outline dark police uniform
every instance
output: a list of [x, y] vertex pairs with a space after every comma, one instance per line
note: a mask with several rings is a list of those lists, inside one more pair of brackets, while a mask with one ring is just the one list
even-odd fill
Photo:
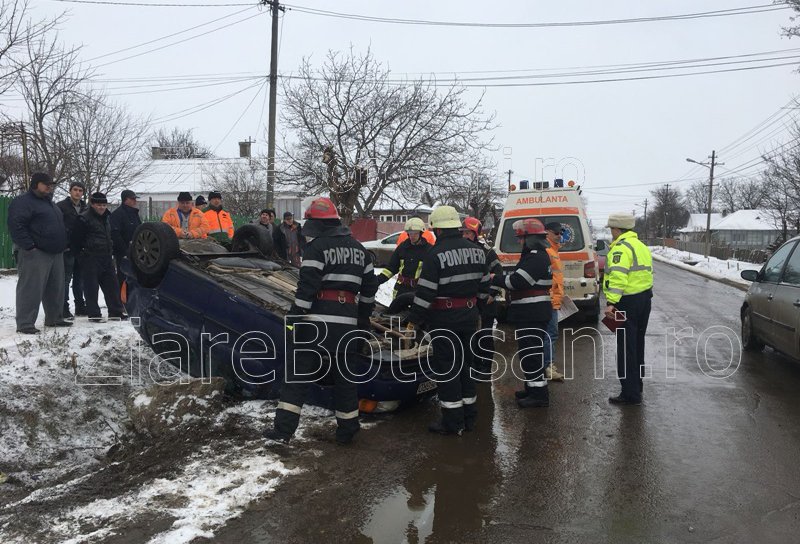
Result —
[[[287, 324], [293, 329], [288, 333], [287, 352], [287, 380], [282, 389], [275, 420], [275, 429], [284, 440], [290, 438], [298, 426], [301, 409], [307, 393], [308, 383], [292, 383], [320, 367], [320, 354], [331, 353], [330, 370], [335, 375], [334, 398], [337, 423], [337, 440], [348, 441], [359, 430], [357, 388], [355, 381], [342, 373], [345, 369], [344, 354], [336, 351], [346, 348], [338, 343], [345, 335], [359, 328], [367, 329], [378, 285], [370, 255], [350, 234], [350, 228], [336, 225], [324, 231], [305, 246], [296, 296], [290, 315], [297, 316], [293, 320], [287, 317]], [[349, 344], [351, 354], [359, 342], [355, 341]]]
[[443, 432], [458, 434], [463, 430], [473, 428], [476, 416], [476, 385], [470, 374], [473, 358], [470, 346], [470, 341], [478, 326], [479, 316], [477, 301], [486, 299], [489, 295], [489, 276], [485, 251], [462, 237], [460, 232], [454, 228], [441, 231], [435, 244], [424, 258], [421, 273], [409, 318], [412, 323], [425, 324], [425, 328], [432, 333], [433, 354], [431, 361], [432, 370], [437, 374], [438, 394], [442, 411], [441, 427]]
[[546, 381], [544, 375], [544, 352], [546, 329], [552, 315], [550, 291], [552, 284], [552, 276], [549, 257], [544, 247], [532, 250], [525, 246], [522, 251], [520, 260], [512, 273], [505, 275], [495, 275], [491, 284], [506, 289], [509, 302], [507, 319], [514, 327], [518, 345], [518, 351], [525, 380], [525, 390], [545, 400], [548, 398]]
[[400, 244], [393, 253], [388, 264], [379, 276], [379, 283], [384, 283], [398, 273], [393, 296], [415, 291], [422, 267], [423, 258], [430, 250], [432, 246], [421, 235], [418, 244], [412, 244], [409, 238]]

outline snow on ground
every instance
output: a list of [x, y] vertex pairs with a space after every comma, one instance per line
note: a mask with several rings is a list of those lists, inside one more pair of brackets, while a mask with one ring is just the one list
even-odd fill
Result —
[[[0, 498], [0, 542], [95, 542], [113, 534], [124, 534], [126, 523], [160, 517], [169, 528], [150, 542], [188, 542], [197, 537], [212, 537], [214, 530], [246, 509], [251, 502], [265, 497], [292, 471], [283, 466], [277, 454], [265, 448], [260, 432], [274, 415], [274, 401], [231, 402], [226, 405], [204, 433], [184, 432], [177, 446], [167, 438], [142, 444], [133, 434], [124, 402], [131, 394], [139, 395], [155, 382], [151, 376], [177, 378], [175, 368], [160, 360], [141, 340], [132, 322], [91, 323], [85, 318], [77, 318], [73, 327], [44, 329], [39, 335], [17, 335], [14, 316], [15, 276], [0, 276]], [[165, 450], [170, 461], [153, 475], [122, 468], [106, 453], [122, 447], [131, 462], [157, 447]], [[334, 422], [329, 411], [308, 406], [304, 411], [296, 441], [306, 450], [307, 432], [320, 427], [331, 434]], [[190, 419], [180, 425], [198, 425]], [[42, 328], [43, 312], [36, 325]]]
[[750, 282], [741, 278], [740, 273], [744, 270], [760, 270], [763, 265], [734, 260], [723, 260], [712, 257], [706, 257], [702, 255], [660, 246], [649, 246], [654, 258], [686, 269], [695, 271], [711, 279], [725, 279], [749, 288]]

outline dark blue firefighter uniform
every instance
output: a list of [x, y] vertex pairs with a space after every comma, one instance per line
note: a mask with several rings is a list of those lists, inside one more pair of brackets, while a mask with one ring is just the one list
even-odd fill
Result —
[[463, 237], [457, 229], [443, 229], [437, 236], [436, 243], [424, 258], [420, 277], [409, 320], [418, 325], [423, 324], [432, 337], [432, 349], [431, 366], [436, 375], [442, 414], [441, 427], [442, 432], [456, 434], [473, 427], [477, 413], [476, 406], [477, 395], [475, 382], [470, 374], [473, 358], [469, 342], [478, 328], [479, 316], [477, 300], [486, 300], [489, 295], [489, 277], [485, 251]]
[[552, 314], [550, 291], [552, 284], [552, 277], [549, 257], [543, 245], [533, 251], [526, 245], [523, 249], [520, 259], [514, 271], [506, 275], [495, 275], [491, 284], [506, 288], [509, 301], [507, 319], [514, 328], [518, 346], [518, 351], [525, 382], [525, 390], [517, 397], [521, 397], [526, 393], [546, 404], [549, 400], [547, 384], [544, 374], [544, 352], [546, 328]]
[[[378, 285], [369, 253], [350, 234], [349, 227], [333, 226], [325, 229], [305, 246], [296, 296], [290, 315], [297, 316], [292, 322], [286, 321], [293, 329], [287, 334], [287, 367], [286, 381], [283, 385], [275, 419], [275, 429], [282, 439], [289, 439], [296, 430], [308, 388], [308, 376], [318, 369], [322, 360], [334, 377], [334, 398], [337, 423], [337, 440], [348, 442], [359, 429], [357, 389], [355, 380], [347, 375], [344, 349], [349, 347], [351, 357], [359, 341], [339, 345], [341, 339], [358, 328], [367, 329]], [[331, 360], [326, 360], [328, 353]]]

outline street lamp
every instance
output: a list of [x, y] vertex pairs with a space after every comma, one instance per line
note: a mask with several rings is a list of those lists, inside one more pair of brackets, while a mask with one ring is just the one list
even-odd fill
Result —
[[690, 158], [686, 158], [687, 162], [695, 164], [709, 168], [710, 172], [709, 181], [709, 189], [707, 209], [707, 220], [706, 237], [704, 251], [704, 257], [708, 257], [710, 246], [710, 241], [711, 235], [710, 230], [711, 212], [713, 197], [713, 187], [714, 171], [715, 165], [724, 165], [724, 163], [716, 163], [716, 157], [715, 150], [712, 150], [712, 155], [710, 156], [711, 162], [707, 163], [700, 162]]

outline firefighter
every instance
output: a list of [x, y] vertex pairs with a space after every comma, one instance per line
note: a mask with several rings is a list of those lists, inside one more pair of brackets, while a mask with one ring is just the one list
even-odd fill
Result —
[[211, 191], [208, 196], [208, 206], [203, 211], [206, 220], [209, 226], [208, 236], [214, 238], [219, 242], [225, 244], [229, 244], [233, 237], [234, 231], [233, 221], [229, 213], [222, 208], [222, 196], [220, 192], [216, 191]]
[[653, 274], [651, 253], [634, 232], [635, 220], [634, 216], [626, 213], [615, 213], [610, 215], [606, 226], [610, 228], [613, 240], [608, 253], [603, 289], [607, 302], [605, 314], [610, 317], [614, 317], [617, 311], [625, 313], [624, 335], [617, 334], [617, 368], [622, 390], [618, 396], [608, 398], [611, 403], [625, 405], [641, 405], [643, 387], [642, 372], [644, 365], [645, 336], [651, 309]]
[[553, 282], [552, 277], [550, 259], [546, 251], [548, 245], [544, 225], [537, 219], [530, 218], [516, 221], [512, 226], [522, 245], [521, 257], [513, 272], [505, 275], [495, 275], [492, 280], [492, 284], [506, 289], [509, 302], [507, 317], [509, 323], [513, 325], [518, 345], [518, 352], [524, 377], [524, 389], [516, 392], [517, 403], [522, 408], [549, 406], [548, 384], [544, 372], [544, 351], [546, 344], [546, 329], [552, 314], [552, 305], [550, 291]]
[[485, 253], [460, 235], [461, 222], [457, 211], [452, 206], [440, 206], [431, 213], [430, 222], [438, 240], [424, 258], [416, 293], [409, 316], [409, 329], [417, 329], [424, 324], [431, 335], [432, 356], [430, 362], [438, 384], [438, 393], [442, 414], [441, 419], [428, 426], [431, 432], [460, 435], [463, 430], [473, 430], [476, 417], [476, 385], [470, 373], [473, 357], [469, 343], [478, 326], [479, 314], [477, 306], [477, 299], [485, 301], [489, 295], [489, 276]]
[[392, 255], [388, 264], [378, 276], [380, 285], [390, 279], [396, 274], [398, 274], [393, 295], [394, 298], [399, 294], [415, 291], [421, 270], [422, 260], [432, 246], [422, 235], [425, 230], [425, 226], [422, 220], [418, 218], [410, 218], [405, 225], [405, 230], [408, 234], [407, 239], [396, 248]]
[[[475, 357], [475, 367], [482, 372], [487, 373], [491, 371], [494, 348], [494, 339], [492, 331], [497, 313], [494, 299], [502, 293], [502, 289], [497, 286], [490, 286], [489, 296], [485, 301], [479, 300], [478, 305], [480, 316], [480, 327], [479, 334], [473, 336], [472, 345], [472, 350]], [[502, 274], [502, 266], [494, 250], [485, 246], [479, 238], [483, 224], [476, 217], [466, 217], [462, 231], [463, 237], [480, 247], [486, 254], [486, 260], [490, 274]]]
[[339, 340], [358, 329], [367, 330], [378, 285], [370, 255], [351, 235], [349, 227], [342, 226], [336, 207], [329, 198], [320, 197], [312, 201], [306, 212], [304, 228], [308, 239], [300, 269], [295, 301], [287, 318], [286, 381], [283, 385], [273, 428], [264, 431], [265, 438], [286, 442], [292, 437], [298, 425], [309, 382], [302, 380], [320, 366], [323, 353], [330, 353], [328, 372], [332, 372], [335, 380], [334, 393], [335, 413], [337, 421], [336, 441], [341, 444], [349, 444], [360, 429], [356, 379], [346, 372], [347, 366], [353, 364], [353, 350], [349, 351], [350, 360], [346, 362], [343, 351], [348, 345], [339, 345]]

